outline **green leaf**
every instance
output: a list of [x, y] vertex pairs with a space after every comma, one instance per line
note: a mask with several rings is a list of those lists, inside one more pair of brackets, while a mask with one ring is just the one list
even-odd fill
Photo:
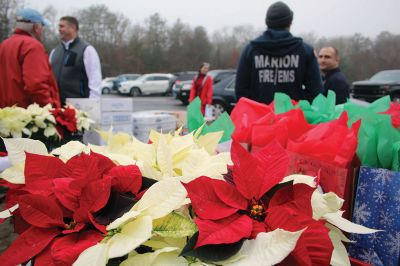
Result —
[[195, 223], [181, 214], [174, 212], [171, 213], [163, 218], [157, 219], [153, 221], [153, 233], [163, 237], [179, 238], [193, 235], [197, 230]]

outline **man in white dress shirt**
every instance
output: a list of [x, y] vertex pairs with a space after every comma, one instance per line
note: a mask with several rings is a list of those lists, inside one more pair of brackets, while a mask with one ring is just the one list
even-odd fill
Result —
[[83, 40], [78, 37], [79, 25], [78, 21], [75, 17], [69, 16], [65, 16], [60, 19], [58, 24], [61, 43], [52, 50], [49, 57], [50, 62], [59, 87], [62, 104], [66, 98], [96, 98], [100, 96], [101, 92], [100, 90], [102, 77], [100, 60], [95, 48]]

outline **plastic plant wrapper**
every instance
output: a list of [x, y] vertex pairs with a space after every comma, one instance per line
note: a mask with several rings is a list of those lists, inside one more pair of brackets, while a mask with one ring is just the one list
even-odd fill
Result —
[[390, 105], [389, 109], [385, 112], [382, 114], [387, 114], [391, 116], [392, 123], [393, 127], [398, 128], [400, 128], [400, 103], [396, 102], [391, 102]]
[[361, 125], [358, 136], [359, 144], [357, 150], [357, 154], [362, 164], [373, 167], [398, 170], [399, 160], [398, 151], [399, 153], [398, 145], [395, 144], [400, 141], [400, 134], [399, 130], [395, 129], [392, 124], [392, 117], [387, 114], [382, 114], [390, 105], [390, 97], [383, 97], [367, 107], [362, 107], [350, 104], [346, 104], [345, 107], [349, 114], [349, 123], [358, 119], [361, 119]]
[[310, 130], [294, 141], [289, 141], [287, 148], [287, 150], [296, 153], [309, 156], [322, 161], [343, 167], [347, 167], [354, 157], [357, 146], [357, 138], [359, 123], [355, 123], [352, 128], [348, 128], [347, 125], [348, 118], [346, 113], [343, 113], [340, 119], [331, 121], [326, 123], [320, 123]]
[[260, 119], [256, 121], [252, 124], [251, 139], [251, 148], [253, 151], [260, 148], [265, 146], [273, 140], [277, 140], [282, 146], [282, 147], [286, 148], [289, 141], [290, 140], [294, 141], [303, 135], [314, 127], [314, 125], [309, 124], [306, 120], [301, 109], [293, 109], [293, 110], [280, 114], [276, 115], [273, 113], [269, 113]]
[[304, 100], [299, 101], [298, 105], [303, 111], [306, 118], [309, 123], [316, 124], [323, 122], [327, 122], [336, 119], [340, 116], [343, 111], [343, 105], [336, 105], [336, 96], [334, 91], [328, 91], [327, 97], [321, 94], [320, 94], [313, 100], [311, 106], [308, 101]]
[[231, 114], [231, 119], [235, 126], [235, 130], [232, 135], [232, 139], [237, 142], [243, 143], [247, 143], [251, 144], [252, 140], [252, 128], [254, 123], [265, 116], [271, 113], [273, 114], [273, 110], [270, 106], [242, 97], [238, 102], [233, 110]]
[[321, 94], [320, 94], [313, 100], [312, 104], [305, 100], [301, 100], [298, 102], [293, 101], [289, 96], [283, 93], [275, 93], [273, 103], [269, 104], [274, 108], [275, 113], [278, 114], [284, 113], [294, 109], [298, 108], [302, 109], [306, 118], [309, 123], [313, 124], [317, 124], [321, 122], [327, 122], [336, 119], [340, 116], [343, 111], [343, 105], [335, 105], [336, 97], [335, 93], [333, 91], [329, 91], [327, 97]]
[[380, 168], [391, 169], [396, 170], [399, 163], [398, 158], [398, 149], [395, 144], [400, 141], [400, 132], [392, 127], [391, 121], [389, 115], [371, 123], [367, 121], [362, 120], [359, 136], [359, 145], [357, 153], [363, 165]]
[[390, 103], [390, 98], [389, 96], [385, 96], [375, 101], [369, 105], [367, 106], [362, 106], [349, 102], [345, 104], [344, 105], [344, 110], [348, 112], [349, 118], [349, 125], [353, 124], [355, 122], [360, 119], [372, 122], [378, 117], [380, 117], [381, 116], [376, 114], [385, 112], [389, 109]]
[[222, 131], [223, 135], [219, 142], [221, 143], [230, 140], [232, 134], [234, 130], [234, 125], [229, 115], [225, 112], [219, 117], [209, 125], [207, 125], [204, 119], [203, 115], [201, 111], [201, 102], [199, 97], [197, 97], [187, 106], [187, 115], [188, 131], [191, 132], [198, 130], [200, 128], [202, 128], [200, 135], [204, 135], [208, 133]]

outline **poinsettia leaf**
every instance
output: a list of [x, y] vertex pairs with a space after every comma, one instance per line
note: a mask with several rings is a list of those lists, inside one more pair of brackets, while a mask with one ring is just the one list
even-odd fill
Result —
[[25, 152], [27, 152], [44, 155], [48, 154], [46, 146], [40, 141], [26, 138], [3, 138], [4, 144], [7, 150], [8, 154], [8, 158], [10, 162], [14, 165], [20, 163], [24, 163], [25, 159]]
[[21, 215], [20, 214], [20, 210], [18, 209], [16, 210], [15, 210], [13, 214], [14, 218], [13, 220], [14, 226], [14, 232], [20, 235], [31, 227], [32, 225], [25, 221]]
[[134, 265], [149, 266], [187, 266], [188, 264], [187, 260], [182, 257], [178, 257], [178, 251], [177, 253], [178, 248], [172, 247], [166, 247], [155, 251], [142, 254], [133, 255], [129, 256], [126, 260], [117, 265], [124, 266]]
[[262, 232], [266, 232], [266, 228], [264, 223], [256, 220], [252, 219], [252, 224], [253, 222], [252, 229], [252, 230], [250, 238], [252, 239], [256, 238], [258, 234]]
[[64, 226], [63, 218], [63, 214], [62, 210], [56, 201], [44, 196], [40, 195], [31, 195], [23, 195], [19, 197], [19, 204], [21, 216], [29, 223], [35, 226], [42, 228], [47, 228], [57, 226]]
[[284, 265], [290, 265], [294, 261], [303, 265], [329, 265], [331, 256], [333, 251], [333, 246], [328, 234], [330, 230], [324, 226], [324, 223], [312, 219], [310, 215], [306, 215], [294, 208], [290, 208], [290, 205], [286, 206], [281, 205], [281, 206], [270, 209], [265, 222], [273, 230], [279, 228], [292, 232], [307, 228], [302, 234], [298, 241], [295, 249], [288, 258], [283, 261]]
[[79, 206], [79, 197], [81, 193], [81, 191], [73, 185], [74, 179], [72, 178], [57, 178], [53, 180], [54, 188], [54, 192], [57, 198], [63, 206], [72, 211], [77, 210]]
[[292, 182], [288, 182], [284, 183], [281, 183], [276, 185], [270, 189], [267, 193], [263, 195], [261, 199], [264, 204], [269, 207], [278, 206], [276, 205], [281, 205], [290, 201], [293, 200], [293, 186]]
[[156, 219], [165, 216], [174, 210], [179, 208], [185, 204], [186, 204], [186, 199], [187, 193], [185, 189], [181, 183], [177, 180], [167, 179], [158, 182], [149, 188], [139, 201], [133, 208], [133, 210], [142, 212], [142, 215], [148, 215]]
[[106, 205], [100, 210], [93, 215], [95, 222], [102, 225], [107, 225], [116, 219], [120, 217], [125, 213], [129, 211], [137, 201], [133, 196], [128, 195], [112, 190], [108, 201]]
[[25, 168], [24, 172], [25, 178], [25, 184], [28, 185], [32, 182], [41, 179], [55, 179], [56, 175], [59, 170], [64, 164], [59, 158], [51, 156], [46, 156], [34, 154], [26, 152]]
[[180, 256], [193, 257], [197, 258], [203, 261], [213, 262], [216, 261], [220, 261], [228, 259], [234, 255], [239, 251], [242, 246], [244, 239], [242, 239], [236, 242], [228, 244], [214, 244], [206, 245], [199, 247], [195, 248], [196, 244], [198, 241], [199, 233], [197, 232], [190, 238], [187, 244], [183, 249]]
[[89, 183], [84, 187], [80, 196], [79, 209], [74, 212], [74, 220], [78, 222], [89, 222], [88, 212], [95, 212], [99, 210], [105, 206], [109, 198], [111, 187], [111, 178], [106, 176], [104, 179], [97, 180]]
[[284, 177], [288, 167], [289, 159], [287, 153], [283, 147], [277, 142], [273, 141], [264, 148], [254, 154], [254, 157], [257, 158], [261, 166], [256, 169], [260, 171], [263, 178], [263, 183], [259, 195], [256, 195], [258, 198], [262, 196], [274, 186], [281, 182]]
[[131, 165], [127, 166], [115, 166], [106, 174], [112, 177], [112, 187], [118, 191], [124, 193], [129, 191], [133, 194], [136, 195], [139, 191], [142, 185], [142, 178], [140, 170], [136, 165]]
[[61, 237], [55, 239], [52, 245], [52, 250], [51, 254], [54, 261], [56, 265], [72, 265], [83, 251], [90, 247], [95, 245], [100, 242], [103, 238], [102, 234], [96, 231], [92, 230], [89, 230], [75, 234], [71, 234]]
[[[75, 156], [70, 159], [66, 162], [65, 166], [61, 167], [58, 177], [62, 178], [64, 177], [69, 178], [73, 178], [79, 180], [83, 180], [87, 182], [91, 180], [96, 180], [100, 179], [103, 173], [103, 169], [99, 166], [99, 159], [94, 156], [88, 155], [84, 153]], [[85, 182], [81, 185], [84, 186]]]
[[88, 248], [81, 253], [78, 258], [74, 263], [73, 266], [93, 266], [106, 265], [108, 260], [108, 245], [103, 243], [100, 243], [95, 245]]
[[243, 245], [240, 252], [245, 257], [229, 265], [236, 266], [259, 265], [275, 265], [283, 260], [295, 247], [297, 242], [303, 231], [293, 232], [278, 229], [271, 232], [266, 233], [264, 232], [259, 234], [256, 239], [252, 240], [248, 240], [244, 241]]
[[213, 187], [215, 192], [219, 199], [223, 201], [227, 205], [237, 209], [246, 210], [248, 206], [248, 200], [242, 196], [236, 188], [232, 185], [224, 181], [214, 180], [212, 178]]
[[252, 227], [253, 223], [251, 218], [246, 215], [235, 214], [227, 218], [222, 219], [214, 221], [209, 220], [195, 219], [195, 222], [198, 227], [199, 231], [199, 238], [195, 248], [205, 245], [212, 244], [227, 244], [234, 243], [244, 238], [249, 238], [252, 231]]
[[233, 164], [233, 177], [235, 185], [238, 190], [245, 197], [249, 200], [255, 198], [259, 199], [258, 195], [260, 194], [260, 191], [263, 184], [263, 180], [262, 169], [257, 169], [266, 166], [262, 165], [261, 167], [261, 163], [248, 152], [237, 142], [232, 142], [231, 153]]
[[109, 258], [113, 258], [120, 257], [127, 254], [149, 239], [152, 234], [152, 218], [149, 216], [143, 216], [138, 218], [133, 221], [126, 224], [122, 227], [120, 232], [111, 237], [112, 238], [108, 241], [109, 251]]
[[180, 214], [173, 211], [172, 213], [162, 218], [153, 221], [153, 233], [154, 233], [162, 237], [179, 238], [193, 235], [197, 230], [197, 228], [194, 222]]
[[2, 172], [0, 172], [0, 179], [2, 179], [7, 182], [11, 184], [20, 185], [25, 184], [24, 169], [24, 163], [20, 163], [13, 165]]
[[[215, 180], [205, 176], [201, 176], [186, 184], [183, 184], [187, 191], [193, 207], [197, 215], [202, 219], [210, 219], [215, 220], [227, 217], [237, 212], [239, 207], [243, 207], [243, 197], [241, 197], [235, 188], [227, 182], [220, 180]], [[223, 194], [225, 191], [230, 196], [232, 196], [232, 200], [228, 200]], [[217, 185], [217, 189], [213, 188]], [[219, 197], [221, 195], [224, 200]], [[225, 201], [226, 201], [230, 204], [228, 205]]]
[[89, 219], [92, 224], [96, 229], [104, 234], [107, 234], [106, 226], [97, 222], [92, 213], [89, 212], [88, 215]]
[[5, 266], [13, 266], [18, 265], [31, 259], [36, 255], [46, 248], [53, 239], [59, 234], [59, 230], [55, 228], [46, 229], [34, 227], [32, 226], [18, 237], [4, 253], [0, 257], [1, 264]]
[[57, 266], [56, 265], [51, 256], [51, 246], [53, 245], [48, 245], [45, 249], [33, 258], [33, 264], [36, 265]]
[[98, 163], [99, 169], [100, 172], [104, 172], [104, 173], [108, 171], [114, 167], [116, 166], [114, 162], [109, 158], [105, 156], [95, 152], [91, 151], [90, 156], [98, 159]]
[[173, 176], [172, 165], [172, 152], [169, 146], [166, 142], [166, 137], [165, 139], [164, 135], [160, 134], [158, 146], [157, 144], [157, 165], [162, 173], [167, 176], [169, 177]]
[[33, 181], [32, 181], [23, 188], [23, 189], [31, 194], [37, 194], [48, 197], [53, 195], [53, 180], [51, 179], [41, 179]]

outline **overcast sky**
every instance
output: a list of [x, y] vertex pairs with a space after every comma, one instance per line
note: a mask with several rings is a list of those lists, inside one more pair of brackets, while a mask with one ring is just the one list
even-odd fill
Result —
[[[226, 26], [230, 27], [245, 24], [249, 24], [258, 29], [263, 29], [266, 11], [269, 5], [276, 1], [258, 0], [25, 0], [26, 6], [41, 10], [51, 4], [59, 11], [59, 15], [65, 15], [75, 10], [87, 7], [93, 4], [104, 4], [113, 12], [121, 12], [134, 23], [143, 23], [146, 18], [157, 12], [171, 25], [179, 18], [185, 23], [195, 26], [202, 25], [211, 33]], [[343, 35], [351, 35], [359, 33], [372, 38], [383, 31], [388, 31], [393, 33], [400, 34], [400, 0], [284, 0], [294, 12], [294, 18], [292, 32], [299, 34], [313, 32], [319, 37], [329, 37]]]

